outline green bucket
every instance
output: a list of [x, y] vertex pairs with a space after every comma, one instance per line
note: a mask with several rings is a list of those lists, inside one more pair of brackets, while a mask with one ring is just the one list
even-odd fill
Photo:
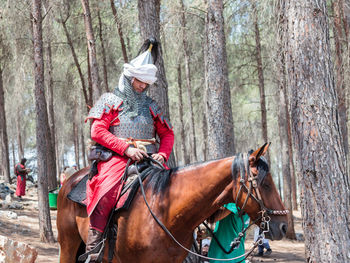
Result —
[[57, 200], [58, 192], [55, 188], [55, 190], [49, 192], [48, 196], [49, 198], [49, 205], [50, 209], [57, 209]]

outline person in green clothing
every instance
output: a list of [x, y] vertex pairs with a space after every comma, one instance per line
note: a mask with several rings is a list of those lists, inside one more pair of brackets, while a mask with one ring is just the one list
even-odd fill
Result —
[[[217, 238], [222, 245], [225, 249], [227, 251], [231, 248], [231, 243], [238, 235], [243, 229], [242, 225], [242, 221], [238, 214], [239, 210], [234, 203], [225, 204], [223, 209], [213, 218], [210, 220], [220, 220], [216, 224], [214, 232]], [[229, 254], [224, 253], [216, 241], [212, 238], [208, 254], [208, 257], [221, 259], [225, 259], [237, 257], [243, 255], [245, 252], [244, 242], [245, 240], [245, 235], [241, 240], [241, 244], [237, 247]], [[249, 216], [244, 213], [243, 218], [244, 228], [249, 225]], [[242, 257], [231, 261], [225, 261], [228, 262], [245, 262]], [[214, 263], [218, 263], [222, 261], [210, 260], [210, 262]]]

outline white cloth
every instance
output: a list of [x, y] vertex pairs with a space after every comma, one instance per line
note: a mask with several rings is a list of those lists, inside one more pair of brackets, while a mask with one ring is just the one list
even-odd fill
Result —
[[157, 71], [157, 67], [153, 64], [151, 53], [149, 50], [148, 50], [143, 53], [128, 63], [125, 63], [123, 67], [124, 67], [123, 72], [119, 80], [119, 89], [122, 93], [124, 90], [124, 76], [129, 77], [133, 77], [141, 81], [150, 85], [155, 84], [153, 83], [157, 80], [156, 75]]
[[157, 80], [156, 76], [157, 68], [156, 66], [152, 64], [148, 64], [134, 67], [132, 64], [126, 64], [128, 63], [124, 64], [124, 69], [123, 74], [128, 77], [134, 77], [140, 81], [151, 85]]

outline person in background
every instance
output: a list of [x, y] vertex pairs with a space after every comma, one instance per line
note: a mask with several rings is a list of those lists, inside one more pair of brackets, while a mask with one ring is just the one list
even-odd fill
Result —
[[[243, 224], [239, 214], [239, 210], [233, 202], [228, 204], [224, 205], [224, 207], [212, 216], [208, 221], [214, 222], [220, 220], [216, 224], [214, 232], [218, 240], [227, 252], [231, 246], [231, 242], [235, 239], [242, 230], [249, 225], [249, 217], [247, 214], [243, 214]], [[236, 259], [231, 261], [225, 261], [228, 262], [245, 262], [243, 255], [245, 252], [244, 241], [245, 243], [245, 234], [241, 240], [241, 244], [237, 247], [229, 254], [224, 253], [217, 243], [213, 237], [209, 248], [208, 257], [222, 259], [227, 259], [242, 256], [242, 257]], [[216, 263], [222, 262], [223, 261], [210, 260], [211, 263], [215, 262]]]
[[67, 167], [69, 168], [65, 169], [66, 179], [64, 180], [66, 180], [75, 173], [77, 172], [77, 168], [76, 167], [78, 166], [74, 165], [71, 167]]
[[67, 178], [66, 170], [70, 167], [66, 166], [65, 166], [61, 172], [60, 175], [59, 179], [60, 185], [61, 188], [63, 185], [63, 184]]
[[25, 195], [26, 184], [26, 180], [27, 174], [31, 171], [30, 169], [25, 167], [25, 164], [27, 160], [26, 158], [22, 158], [20, 162], [15, 165], [15, 173], [17, 177], [17, 181], [16, 194], [21, 200], [23, 195]]
[[[263, 256], [267, 256], [271, 255], [272, 251], [272, 249], [270, 247], [268, 239], [263, 238], [262, 243], [261, 245], [258, 245], [258, 254], [256, 254], [256, 256], [263, 257]], [[257, 240], [259, 235], [260, 235], [260, 229], [259, 227], [255, 227], [254, 232], [254, 241], [256, 241]], [[264, 250], [264, 249], [266, 249], [265, 253]]]

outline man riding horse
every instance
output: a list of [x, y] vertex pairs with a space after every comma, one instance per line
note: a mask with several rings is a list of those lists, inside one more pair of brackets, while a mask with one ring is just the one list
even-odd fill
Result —
[[[122, 185], [122, 177], [127, 164], [128, 160], [139, 161], [150, 154], [152, 158], [164, 164], [169, 158], [174, 142], [174, 134], [170, 122], [165, 118], [156, 102], [146, 95], [147, 88], [157, 80], [156, 76], [157, 68], [153, 63], [156, 59], [158, 43], [153, 38], [146, 41], [143, 47], [147, 49], [129, 63], [124, 64], [124, 68], [119, 80], [119, 85], [115, 88], [114, 93], [104, 93], [91, 109], [87, 118], [92, 120], [91, 131], [91, 138], [101, 147], [107, 148], [113, 152], [113, 156], [107, 161], [101, 161], [97, 163], [97, 174], [87, 181], [87, 212], [90, 218], [90, 222], [86, 247], [86, 253], [90, 251], [100, 242], [110, 214], [118, 199]], [[89, 262], [96, 262], [98, 255], [91, 253]], [[158, 151], [156, 144], [156, 133], [160, 140]]]

